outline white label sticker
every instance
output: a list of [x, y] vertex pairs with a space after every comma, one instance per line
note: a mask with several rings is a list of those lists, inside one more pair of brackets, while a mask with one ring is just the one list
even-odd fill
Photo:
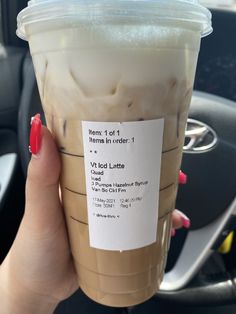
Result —
[[129, 250], [143, 247], [156, 242], [158, 215], [159, 192], [162, 148], [164, 122], [164, 118], [155, 120], [132, 122], [92, 122], [82, 121], [86, 180], [90, 246], [95, 248], [109, 250]]

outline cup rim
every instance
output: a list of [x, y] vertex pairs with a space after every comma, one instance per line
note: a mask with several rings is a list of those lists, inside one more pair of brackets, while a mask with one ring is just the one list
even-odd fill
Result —
[[130, 21], [138, 23], [150, 23], [154, 24], [163, 23], [179, 23], [186, 24], [186, 27], [191, 24], [196, 25], [202, 37], [209, 35], [212, 32], [211, 13], [208, 9], [199, 4], [198, 0], [123, 0], [118, 0], [114, 1], [108, 0], [32, 0], [28, 2], [28, 6], [19, 13], [17, 17], [17, 35], [22, 39], [27, 40], [27, 36], [25, 27], [30, 24], [37, 22], [43, 22], [60, 19], [64, 21], [72, 19], [89, 23], [100, 23], [111, 22], [111, 18], [115, 21]]

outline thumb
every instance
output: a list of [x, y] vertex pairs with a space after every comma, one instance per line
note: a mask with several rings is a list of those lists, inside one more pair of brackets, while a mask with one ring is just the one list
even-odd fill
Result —
[[30, 140], [31, 149], [33, 153], [28, 169], [26, 185], [26, 205], [24, 219], [24, 223], [28, 224], [31, 229], [41, 234], [45, 232], [51, 232], [53, 228], [57, 228], [63, 217], [59, 196], [59, 179], [61, 166], [60, 159], [56, 145], [50, 132], [48, 129], [42, 126], [39, 115], [36, 115], [32, 121]]

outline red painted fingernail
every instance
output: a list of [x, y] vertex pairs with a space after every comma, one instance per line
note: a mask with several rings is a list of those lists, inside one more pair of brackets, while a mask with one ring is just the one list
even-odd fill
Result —
[[191, 225], [191, 222], [189, 218], [182, 212], [177, 209], [176, 208], [176, 212], [180, 215], [183, 227], [187, 229], [189, 229]]
[[183, 172], [180, 170], [179, 173], [179, 184], [186, 184], [187, 182], [187, 175]]
[[189, 229], [191, 225], [191, 223], [189, 219], [182, 217], [182, 221], [183, 225], [184, 228]]
[[171, 230], [171, 236], [174, 237], [176, 235], [176, 231], [173, 227]]
[[40, 114], [36, 114], [32, 119], [31, 122], [30, 141], [30, 151], [33, 155], [37, 155], [39, 152], [41, 147], [42, 135], [41, 131], [42, 127], [42, 123], [40, 118]]

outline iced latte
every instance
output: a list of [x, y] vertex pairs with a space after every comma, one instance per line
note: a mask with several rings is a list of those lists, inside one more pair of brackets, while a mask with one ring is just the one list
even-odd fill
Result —
[[[39, 89], [48, 127], [55, 137], [62, 160], [61, 189], [71, 247], [80, 287], [92, 299], [103, 304], [113, 306], [128, 306], [140, 303], [151, 297], [158, 289], [163, 277], [170, 241], [171, 215], [175, 205], [185, 128], [192, 91], [201, 35], [210, 31], [209, 12], [196, 4], [196, 10], [202, 10], [206, 21], [193, 22], [190, 18], [181, 18], [181, 11], [191, 9], [190, 16], [194, 14], [195, 5], [172, 0], [167, 5], [163, 2], [135, 1], [138, 5], [136, 15], [134, 13], [133, 1], [117, 1], [109, 5], [115, 10], [110, 12], [108, 2], [91, 1], [87, 6], [79, 1], [72, 1], [74, 6], [78, 5], [77, 15], [68, 11], [68, 15], [60, 15], [61, 10], [69, 10], [65, 1], [47, 1], [55, 4], [57, 8], [52, 17], [43, 22], [39, 19], [33, 23], [25, 23], [24, 28], [25, 36], [29, 42]], [[42, 9], [41, 15], [43, 20], [43, 8], [47, 6], [43, 1], [36, 1], [27, 9], [33, 12], [34, 6]], [[160, 10], [167, 10], [167, 15], [172, 14], [170, 18], [156, 18]], [[179, 5], [178, 18], [174, 19], [175, 12]], [[24, 24], [24, 10], [20, 15]], [[129, 10], [124, 13], [122, 6]], [[158, 10], [156, 17], [152, 11]]]

